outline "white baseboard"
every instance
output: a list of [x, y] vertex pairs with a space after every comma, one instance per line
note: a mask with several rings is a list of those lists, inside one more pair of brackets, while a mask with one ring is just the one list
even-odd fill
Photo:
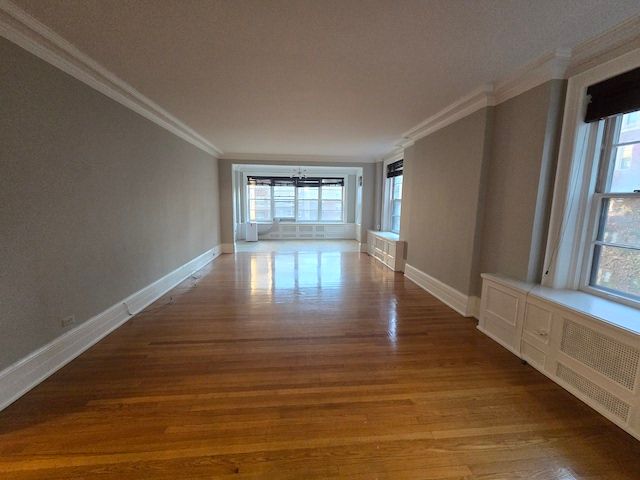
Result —
[[480, 297], [474, 296], [469, 296], [468, 306], [468, 310], [471, 316], [479, 320], [480, 316], [480, 307], [481, 301]]
[[359, 248], [360, 252], [368, 253], [368, 243], [364, 242], [365, 243], [361, 242], [359, 244]]
[[185, 279], [220, 255], [222, 249], [218, 246], [197, 257], [163, 277], [74, 328], [0, 372], [0, 410], [5, 408], [96, 343]]
[[443, 302], [465, 317], [471, 317], [477, 315], [479, 310], [477, 297], [471, 297], [464, 294], [420, 270], [406, 263], [405, 268], [405, 276], [410, 280]]
[[235, 253], [235, 244], [233, 243], [226, 243], [221, 245], [221, 253], [226, 254], [231, 254]]

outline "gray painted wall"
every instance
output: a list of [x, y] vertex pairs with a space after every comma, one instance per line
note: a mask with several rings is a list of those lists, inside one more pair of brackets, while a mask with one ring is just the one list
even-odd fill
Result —
[[481, 176], [487, 153], [487, 133], [491, 115], [491, 109], [484, 108], [416, 142], [405, 154], [406, 175], [403, 181], [409, 183], [403, 195], [403, 221], [401, 235], [408, 243], [407, 263], [465, 294], [470, 294], [472, 287], [472, 275], [474, 252], [477, 247], [477, 237], [478, 211], [481, 193]]
[[[260, 165], [320, 166], [353, 167], [362, 168], [363, 176], [363, 193], [362, 208], [361, 241], [366, 243], [366, 230], [373, 229], [374, 221], [375, 195], [375, 163], [325, 162], [311, 162], [307, 161], [299, 162], [252, 160], [243, 160], [221, 159], [219, 163], [220, 193], [220, 208], [221, 242], [225, 244], [232, 244], [234, 240], [233, 230], [234, 226], [233, 215], [234, 190], [233, 185], [233, 165], [245, 164]], [[347, 214], [355, 220], [355, 211]], [[355, 202], [355, 188], [352, 188], [353, 199]], [[353, 181], [355, 187], [355, 175]]]
[[539, 282], [542, 274], [545, 243], [546, 239], [566, 88], [566, 80], [553, 80], [498, 105], [474, 113], [420, 140], [405, 150], [403, 212], [400, 236], [407, 241], [407, 263], [467, 295], [481, 295], [481, 272], [499, 273], [524, 281]]
[[73, 314], [79, 324], [201, 254], [219, 243], [218, 179], [217, 160], [197, 148], [7, 41], [0, 39], [0, 185], [0, 332], [0, 370], [62, 334], [61, 318]]
[[[522, 281], [540, 282], [550, 210], [550, 196], [552, 189], [558, 150], [566, 85], [566, 80], [552, 80], [496, 106], [492, 142], [492, 152], [487, 166], [486, 189], [480, 257], [481, 272], [500, 273]], [[480, 291], [478, 284], [476, 294]]]

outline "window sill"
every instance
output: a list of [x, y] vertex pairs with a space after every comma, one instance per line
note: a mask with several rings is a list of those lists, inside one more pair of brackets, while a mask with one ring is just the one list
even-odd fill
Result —
[[640, 309], [629, 306], [606, 299], [599, 296], [576, 290], [560, 289], [555, 289], [538, 285], [515, 280], [500, 275], [488, 274], [482, 274], [482, 277], [500, 283], [547, 302], [553, 303], [578, 313], [640, 336]]

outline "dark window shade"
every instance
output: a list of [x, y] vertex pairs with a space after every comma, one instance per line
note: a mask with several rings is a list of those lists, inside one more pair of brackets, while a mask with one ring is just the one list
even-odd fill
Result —
[[400, 160], [387, 165], [387, 178], [389, 178], [399, 176], [403, 174], [403, 160]]
[[263, 185], [270, 186], [272, 185], [272, 181], [271, 177], [259, 177], [251, 176], [249, 177], [248, 178], [248, 185]]
[[344, 178], [302, 178], [280, 177], [256, 176], [248, 176], [247, 181], [248, 185], [286, 186], [307, 187], [334, 186], [344, 186]]
[[611, 116], [632, 112], [640, 109], [640, 67], [630, 71], [590, 86], [587, 90], [587, 94], [590, 98], [585, 118], [586, 123], [598, 121]]
[[331, 186], [344, 186], [344, 178], [302, 178], [297, 180], [297, 187], [308, 187]]

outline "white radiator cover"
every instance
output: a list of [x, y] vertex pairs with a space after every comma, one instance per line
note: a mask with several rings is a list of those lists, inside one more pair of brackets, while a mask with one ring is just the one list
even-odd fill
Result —
[[[616, 326], [564, 305], [536, 295], [535, 286], [493, 275], [483, 274], [483, 285], [478, 329], [483, 332], [635, 437], [640, 440], [640, 334]], [[635, 314], [640, 321], [640, 312]]]
[[280, 223], [276, 222], [267, 228], [267, 232], [262, 232], [260, 228], [258, 231], [258, 236], [260, 240], [267, 239], [356, 239], [356, 224], [352, 223], [323, 224], [301, 223]]
[[367, 253], [374, 258], [393, 270], [403, 272], [405, 265], [404, 255], [405, 247], [405, 242], [400, 240], [397, 235], [387, 232], [382, 232], [369, 230], [367, 236]]

